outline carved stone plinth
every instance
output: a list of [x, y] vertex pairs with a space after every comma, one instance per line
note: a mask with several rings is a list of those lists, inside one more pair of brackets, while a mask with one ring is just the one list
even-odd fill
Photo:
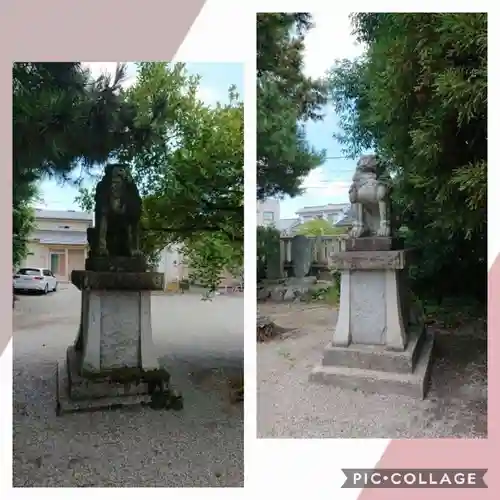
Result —
[[409, 250], [388, 250], [384, 251], [350, 251], [331, 255], [335, 267], [341, 270], [341, 295], [337, 323], [330, 343], [325, 350], [321, 365], [312, 371], [311, 381], [333, 384], [348, 388], [357, 388], [370, 392], [388, 392], [401, 393], [423, 398], [427, 390], [434, 338], [426, 333], [422, 318], [412, 317], [412, 306], [407, 280], [407, 267], [411, 253]]
[[110, 256], [105, 257], [90, 257], [86, 259], [85, 266], [85, 270], [89, 271], [104, 272], [108, 272], [145, 273], [147, 268], [146, 261], [143, 256], [130, 257]]
[[163, 290], [164, 282], [164, 277], [163, 273], [153, 272], [113, 272], [105, 271], [101, 272], [74, 270], [71, 275], [72, 282], [79, 290], [118, 290], [141, 291]]
[[82, 341], [82, 371], [89, 373], [96, 373], [113, 368], [134, 367], [149, 370], [158, 368], [158, 362], [153, 343], [151, 324], [151, 291], [82, 290], [82, 315], [81, 319]]
[[390, 237], [378, 237], [373, 237], [348, 238], [345, 244], [345, 248], [347, 252], [355, 251], [376, 251], [399, 250], [403, 248], [403, 242], [402, 240]]

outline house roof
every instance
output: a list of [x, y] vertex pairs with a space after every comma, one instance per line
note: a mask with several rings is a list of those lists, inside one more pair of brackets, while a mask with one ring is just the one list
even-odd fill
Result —
[[288, 231], [298, 224], [300, 224], [300, 220], [295, 218], [291, 218], [289, 219], [279, 219], [276, 224], [276, 228], [281, 232], [285, 232]]
[[300, 209], [295, 212], [298, 214], [314, 213], [321, 212], [327, 212], [329, 211], [336, 212], [347, 209], [350, 205], [347, 203], [342, 203], [340, 204], [330, 204], [314, 206], [307, 206]]
[[345, 213], [341, 220], [340, 220], [334, 225], [340, 227], [347, 226], [351, 226], [355, 219], [355, 213], [352, 204], [347, 211]]
[[36, 209], [35, 213], [35, 217], [39, 219], [49, 219], [66, 220], [70, 220], [93, 221], [93, 214], [91, 213], [71, 210], [63, 211], [65, 210], [54, 210]]
[[35, 230], [29, 239], [45, 244], [81, 245], [87, 245], [87, 235], [85, 231], [65, 231], [43, 230]]

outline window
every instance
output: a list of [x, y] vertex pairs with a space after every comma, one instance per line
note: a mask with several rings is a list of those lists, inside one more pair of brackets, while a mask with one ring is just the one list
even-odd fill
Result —
[[263, 220], [266, 222], [273, 222], [274, 220], [274, 212], [270, 211], [264, 211], [263, 214]]
[[46, 276], [51, 277], [52, 275], [51, 271], [47, 269], [44, 269], [43, 272], [44, 276]]
[[34, 268], [22, 268], [24, 269], [20, 269], [16, 274], [23, 275], [27, 275], [40, 276], [41, 272], [40, 269]]

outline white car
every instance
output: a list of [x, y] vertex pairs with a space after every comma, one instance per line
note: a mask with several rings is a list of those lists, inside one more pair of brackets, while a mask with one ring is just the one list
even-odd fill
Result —
[[14, 291], [35, 291], [47, 294], [48, 292], [57, 290], [57, 279], [50, 270], [51, 269], [30, 267], [28, 268], [22, 268], [17, 271], [13, 277], [13, 283]]

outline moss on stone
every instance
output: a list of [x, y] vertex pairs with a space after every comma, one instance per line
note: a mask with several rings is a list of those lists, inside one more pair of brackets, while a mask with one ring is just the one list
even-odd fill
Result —
[[171, 389], [169, 385], [170, 379], [170, 374], [166, 369], [162, 368], [151, 370], [144, 370], [138, 367], [122, 367], [102, 371], [97, 373], [93, 372], [83, 371], [81, 375], [91, 382], [94, 381], [106, 382], [126, 385], [145, 383], [148, 387], [148, 392], [152, 399], [146, 404], [153, 409], [164, 409], [178, 411], [183, 409], [183, 398], [181, 394], [176, 391]]
[[170, 375], [168, 371], [162, 368], [151, 370], [144, 370], [139, 367], [121, 367], [102, 371], [97, 373], [85, 371], [82, 372], [82, 376], [90, 380], [98, 380], [107, 379], [111, 382], [116, 383], [129, 384], [133, 383], [164, 384], [168, 384], [170, 380]]

